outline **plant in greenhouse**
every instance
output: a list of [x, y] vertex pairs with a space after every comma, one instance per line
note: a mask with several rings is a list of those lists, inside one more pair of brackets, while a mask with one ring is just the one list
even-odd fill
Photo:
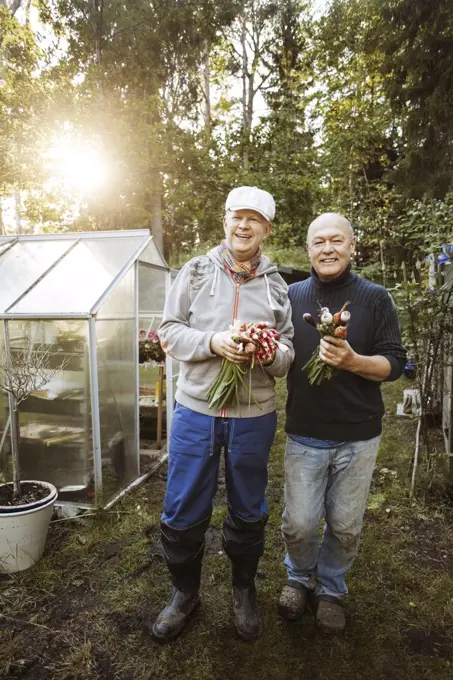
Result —
[[165, 361], [165, 353], [161, 345], [159, 336], [157, 331], [153, 329], [147, 332], [143, 329], [139, 331], [139, 363], [150, 362], [161, 363]]
[[12, 496], [11, 505], [22, 497], [20, 477], [19, 448], [20, 439], [19, 418], [19, 406], [34, 392], [42, 388], [54, 378], [68, 364], [69, 358], [65, 355], [61, 359], [61, 353], [57, 352], [47, 345], [32, 344], [28, 339], [22, 347], [12, 350], [6, 350], [0, 361], [0, 388], [8, 395], [9, 403], [9, 418], [6, 430], [10, 427], [13, 470]]

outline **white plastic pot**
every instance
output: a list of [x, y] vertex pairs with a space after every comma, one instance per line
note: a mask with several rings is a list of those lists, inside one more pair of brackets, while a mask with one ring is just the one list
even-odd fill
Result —
[[0, 512], [0, 572], [6, 572], [11, 573], [25, 570], [34, 565], [42, 556], [54, 505], [57, 498], [57, 491], [55, 487], [48, 483], [35, 482], [49, 488], [49, 495], [43, 500], [39, 501], [40, 505], [30, 504], [23, 506], [15, 506], [13, 511]]

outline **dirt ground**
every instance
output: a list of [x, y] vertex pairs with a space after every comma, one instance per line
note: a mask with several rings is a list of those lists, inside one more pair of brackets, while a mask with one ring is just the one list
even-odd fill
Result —
[[282, 504], [284, 438], [282, 414], [270, 466], [268, 495], [270, 512], [266, 551], [260, 565], [257, 584], [264, 625], [263, 639], [248, 645], [237, 638], [232, 624], [229, 563], [221, 547], [221, 527], [225, 511], [225, 486], [221, 475], [212, 522], [207, 534], [202, 589], [202, 605], [182, 635], [173, 644], [161, 645], [150, 636], [149, 629], [170, 591], [159, 538], [159, 517], [166, 480], [165, 467], [107, 512], [103, 511], [94, 516], [52, 523], [44, 557], [32, 570], [14, 575], [0, 574], [0, 680], [132, 680], [189, 678], [193, 680], [293, 680], [299, 678], [309, 680], [452, 680], [453, 668], [453, 509], [432, 484], [430, 494], [410, 500], [406, 483], [412, 447], [414, 424], [394, 417], [395, 404], [402, 394], [403, 383], [385, 386], [387, 411], [384, 435], [366, 514], [360, 551], [348, 581], [350, 593], [347, 599], [348, 630], [342, 638], [329, 638], [319, 633], [310, 610], [296, 623], [280, 621], [275, 607], [285, 575], [282, 565], [283, 551], [279, 529]]

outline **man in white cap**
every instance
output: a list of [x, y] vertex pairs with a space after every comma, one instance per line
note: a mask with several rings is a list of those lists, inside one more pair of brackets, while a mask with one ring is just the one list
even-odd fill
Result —
[[[269, 193], [255, 187], [240, 187], [232, 190], [226, 201], [224, 222], [225, 240], [205, 255], [193, 259], [182, 268], [168, 296], [159, 332], [163, 348], [181, 364], [176, 394], [176, 402], [169, 442], [169, 465], [167, 486], [161, 523], [161, 540], [173, 586], [172, 599], [159, 615], [151, 631], [158, 639], [167, 641], [177, 636], [200, 601], [199, 591], [205, 532], [209, 525], [217, 482], [220, 454], [224, 451], [228, 513], [223, 526], [223, 547], [232, 564], [233, 606], [235, 629], [243, 640], [255, 640], [261, 635], [261, 622], [257, 606], [254, 580], [259, 560], [264, 551], [264, 534], [268, 516], [268, 506], [265, 498], [268, 459], [276, 428], [275, 377], [285, 376], [293, 359], [291, 314], [286, 286], [276, 269], [261, 252], [261, 245], [268, 236], [275, 213], [274, 199]], [[233, 340], [229, 328], [236, 318], [244, 322], [266, 322], [280, 334], [280, 345], [266, 366], [256, 365], [251, 369], [250, 386], [257, 403], [251, 402], [247, 390], [239, 390], [239, 406], [219, 410], [210, 407], [205, 394], [219, 373], [224, 358], [238, 364], [248, 364], [250, 359]]]

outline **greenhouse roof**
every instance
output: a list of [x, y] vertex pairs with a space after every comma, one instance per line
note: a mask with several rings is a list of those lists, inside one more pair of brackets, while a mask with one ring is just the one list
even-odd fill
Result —
[[103, 301], [136, 261], [160, 267], [168, 268], [148, 230], [117, 231], [7, 236], [0, 237], [0, 318], [25, 318], [29, 317], [54, 318], [88, 317], [96, 313]]

